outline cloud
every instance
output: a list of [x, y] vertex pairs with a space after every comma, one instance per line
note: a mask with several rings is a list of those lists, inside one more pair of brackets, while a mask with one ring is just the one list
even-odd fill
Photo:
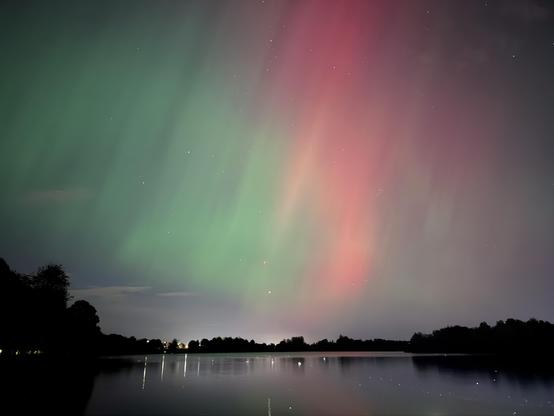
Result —
[[30, 191], [23, 195], [23, 202], [34, 205], [37, 204], [58, 204], [79, 201], [90, 198], [92, 195], [91, 191], [85, 188], [72, 188], [68, 189], [47, 189]]
[[158, 293], [157, 296], [168, 297], [186, 297], [195, 296], [198, 294], [194, 292], [178, 291], [174, 291], [176, 292], [166, 292]]
[[76, 298], [117, 298], [126, 297], [134, 295], [152, 295], [162, 297], [190, 297], [198, 295], [194, 292], [180, 291], [176, 291], [153, 293], [151, 286], [95, 286], [91, 287], [71, 290], [71, 294]]
[[94, 297], [109, 298], [116, 298], [136, 294], [141, 294], [150, 290], [152, 287], [144, 286], [101, 286], [97, 287], [92, 287], [80, 289], [74, 289], [70, 291], [72, 295], [77, 298], [90, 298]]

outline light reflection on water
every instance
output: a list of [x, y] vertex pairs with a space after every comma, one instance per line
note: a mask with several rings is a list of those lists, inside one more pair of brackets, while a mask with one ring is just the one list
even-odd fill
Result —
[[93, 390], [85, 414], [117, 414], [258, 415], [336, 415], [423, 414], [434, 415], [459, 414], [554, 415], [554, 373], [546, 371], [538, 372], [504, 367], [488, 359], [479, 360], [469, 357], [414, 356], [398, 353], [291, 353], [287, 354], [195, 354], [136, 356], [110, 359], [109, 371], [100, 371], [96, 377]]

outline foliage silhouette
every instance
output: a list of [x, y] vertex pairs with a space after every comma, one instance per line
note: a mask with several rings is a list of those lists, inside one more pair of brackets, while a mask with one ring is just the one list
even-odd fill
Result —
[[96, 310], [88, 301], [78, 300], [68, 307], [69, 295], [69, 278], [61, 265], [51, 264], [39, 268], [35, 274], [28, 276], [13, 271], [5, 261], [0, 258], [0, 348], [2, 356], [27, 355], [36, 353], [106, 355], [163, 353], [274, 352], [315, 351], [405, 351], [414, 352], [519, 354], [525, 352], [542, 355], [554, 350], [554, 324], [532, 318], [526, 322], [514, 319], [499, 321], [492, 327], [484, 322], [477, 327], [450, 326], [434, 331], [430, 334], [415, 333], [409, 341], [402, 341], [378, 339], [368, 340], [353, 339], [341, 334], [335, 341], [324, 339], [308, 345], [302, 336], [296, 336], [274, 344], [259, 343], [241, 338], [223, 337], [190, 341], [186, 349], [181, 348], [177, 338], [167, 344], [158, 339], [138, 339], [115, 334], [104, 335], [101, 331]]
[[471, 328], [459, 326], [451, 326], [436, 330], [429, 334], [415, 333], [410, 340], [409, 351], [414, 352], [468, 353], [493, 353], [510, 354], [528, 352], [533, 352], [533, 354], [548, 353], [554, 349], [554, 324], [532, 318], [526, 322], [514, 319], [500, 320], [492, 327], [483, 321], [478, 327]]
[[23, 354], [27, 355], [36, 353], [63, 354], [75, 352], [96, 354], [101, 340], [101, 333], [98, 325], [99, 321], [95, 308], [84, 300], [78, 300], [68, 308], [69, 294], [69, 278], [61, 265], [51, 264], [39, 268], [35, 274], [28, 276], [20, 274], [12, 270], [3, 259], [0, 259], [0, 348], [4, 356]]
[[175, 353], [179, 352], [179, 342], [177, 339], [173, 339], [168, 345], [167, 350], [168, 353]]
[[293, 337], [289, 339], [285, 339], [276, 344], [257, 343], [253, 340], [247, 340], [242, 338], [220, 337], [212, 338], [211, 340], [203, 339], [201, 341], [193, 340], [189, 341], [186, 352], [195, 353], [241, 352], [290, 352], [313, 351], [401, 351], [407, 349], [408, 345], [408, 341], [394, 341], [378, 339], [372, 340], [362, 340], [352, 339], [342, 335], [335, 341], [330, 341], [327, 339], [321, 340], [312, 344], [307, 344], [302, 336]]
[[75, 346], [76, 349], [80, 351], [94, 354], [97, 349], [97, 345], [101, 334], [99, 325], [99, 319], [96, 310], [91, 304], [84, 300], [78, 300], [67, 309], [67, 330], [71, 337], [70, 343]]

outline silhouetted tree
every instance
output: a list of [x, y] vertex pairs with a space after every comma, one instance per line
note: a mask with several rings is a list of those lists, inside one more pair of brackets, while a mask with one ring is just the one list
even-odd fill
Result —
[[328, 351], [330, 348], [332, 344], [330, 343], [328, 339], [323, 339], [319, 341], [318, 341], [314, 344], [311, 346], [317, 351]]
[[303, 336], [297, 336], [289, 339], [285, 339], [276, 345], [276, 350], [285, 352], [292, 351], [304, 351], [308, 350], [308, 346], [305, 342]]
[[0, 347], [8, 354], [13, 353], [17, 350], [25, 350], [33, 348], [34, 340], [35, 326], [33, 321], [34, 309], [35, 305], [33, 301], [31, 289], [28, 278], [13, 271], [5, 261], [6, 260], [0, 258]]
[[31, 287], [33, 290], [33, 297], [35, 318], [34, 320], [36, 324], [34, 331], [38, 338], [36, 347], [43, 351], [58, 352], [64, 349], [63, 344], [64, 324], [65, 312], [69, 296], [68, 292], [69, 282], [69, 278], [63, 269], [61, 265], [54, 264], [50, 264], [39, 268], [36, 274], [31, 277]]
[[196, 340], [190, 340], [188, 344], [188, 348], [189, 352], [197, 352], [199, 349], [199, 342]]
[[83, 352], [94, 353], [97, 349], [100, 335], [99, 320], [96, 310], [91, 304], [84, 300], [78, 300], [71, 305], [67, 310], [67, 334], [68, 342], [78, 350]]
[[179, 343], [177, 339], [173, 339], [169, 344], [167, 350], [167, 352], [171, 353], [175, 353], [178, 352], [179, 348]]
[[[94, 307], [84, 300], [78, 300], [67, 309], [69, 278], [60, 265], [52, 264], [39, 268], [35, 275], [25, 276], [13, 271], [5, 261], [0, 258], [0, 349], [8, 355], [18, 352], [31, 352], [68, 353], [85, 351], [97, 354], [144, 354], [164, 352], [164, 345], [160, 339], [139, 339], [115, 334], [105, 335], [100, 332], [98, 315]], [[300, 336], [284, 339], [276, 345], [261, 343], [241, 338], [217, 337], [211, 339], [191, 340], [188, 345], [188, 352], [195, 353], [233, 352], [326, 351], [397, 351], [487, 353], [527, 355], [547, 354], [554, 350], [554, 324], [533, 318], [526, 322], [510, 318], [505, 321], [498, 321], [493, 327], [484, 322], [477, 327], [450, 326], [425, 334], [416, 331], [409, 342], [379, 339], [365, 340], [350, 338], [341, 334], [336, 341], [322, 340], [310, 345]], [[178, 342], [175, 338], [167, 347], [167, 352], [179, 352]]]
[[31, 285], [38, 295], [49, 307], [60, 310], [65, 310], [69, 299], [69, 295], [68, 291], [69, 285], [69, 277], [63, 269], [62, 265], [54, 264], [49, 264], [39, 268], [36, 274], [31, 277]]
[[149, 350], [153, 352], [159, 353], [163, 352], [164, 348], [164, 346], [161, 340], [159, 339], [152, 339], [148, 341], [149, 346]]
[[410, 341], [409, 350], [416, 352], [442, 352], [483, 353], [493, 353], [508, 354], [529, 352], [538, 353], [547, 353], [554, 349], [554, 325], [548, 322], [531, 319], [526, 322], [510, 318], [505, 321], [499, 321], [492, 327], [483, 322], [477, 328], [470, 328], [459, 326], [451, 326], [436, 330], [429, 334], [414, 333]]

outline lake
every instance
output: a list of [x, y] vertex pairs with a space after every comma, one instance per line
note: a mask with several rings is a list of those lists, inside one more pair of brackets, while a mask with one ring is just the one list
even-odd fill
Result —
[[[40, 379], [33, 385], [20, 372], [19, 377], [26, 385], [31, 398], [35, 389], [42, 393], [43, 411], [49, 410], [90, 415], [371, 415], [554, 415], [554, 373], [551, 368], [516, 365], [509, 360], [501, 361], [490, 357], [413, 355], [401, 353], [361, 353], [210, 354], [192, 354], [133, 356], [102, 359], [99, 365], [82, 367], [78, 360], [68, 360], [60, 370], [35, 371], [33, 377]], [[65, 380], [63, 386], [53, 387], [60, 380]], [[62, 394], [67, 391], [67, 400]]]

